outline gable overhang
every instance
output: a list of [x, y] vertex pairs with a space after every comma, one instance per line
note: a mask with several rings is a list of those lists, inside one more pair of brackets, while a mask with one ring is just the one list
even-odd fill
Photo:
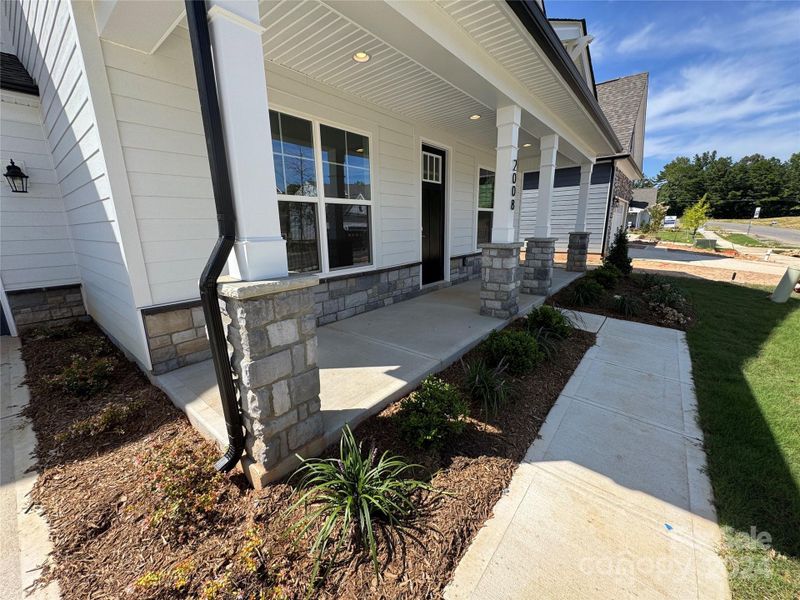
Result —
[[541, 8], [537, 3], [530, 0], [507, 0], [507, 4], [514, 12], [531, 36], [542, 49], [556, 69], [565, 83], [571, 90], [597, 125], [613, 148], [613, 152], [622, 152], [622, 147], [593, 93], [586, 84]]

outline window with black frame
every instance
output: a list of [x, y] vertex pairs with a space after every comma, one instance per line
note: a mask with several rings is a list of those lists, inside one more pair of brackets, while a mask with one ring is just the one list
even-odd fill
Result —
[[477, 234], [477, 244], [487, 243], [491, 242], [491, 234], [493, 223], [493, 213], [495, 173], [487, 169], [479, 168], [478, 193]]
[[279, 196], [279, 216], [281, 233], [287, 243], [288, 269], [295, 272], [321, 271], [317, 219], [318, 194], [312, 123], [307, 120], [270, 110], [270, 119], [277, 192]]
[[330, 269], [367, 265], [371, 263], [370, 201], [371, 195], [369, 139], [365, 136], [322, 124], [320, 130], [328, 257]]

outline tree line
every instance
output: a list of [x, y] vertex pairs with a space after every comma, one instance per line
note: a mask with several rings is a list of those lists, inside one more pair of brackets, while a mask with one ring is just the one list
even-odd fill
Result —
[[696, 155], [691, 159], [681, 155], [665, 165], [657, 177], [644, 179], [635, 183], [635, 187], [659, 187], [658, 201], [668, 206], [669, 214], [681, 216], [687, 208], [697, 203], [699, 199], [705, 196], [709, 206], [710, 216], [716, 218], [751, 218], [756, 207], [761, 207], [761, 217], [800, 216], [800, 152], [795, 153], [785, 162], [775, 157], [767, 158], [759, 154], [746, 156], [734, 162], [731, 157], [718, 157], [716, 150]]

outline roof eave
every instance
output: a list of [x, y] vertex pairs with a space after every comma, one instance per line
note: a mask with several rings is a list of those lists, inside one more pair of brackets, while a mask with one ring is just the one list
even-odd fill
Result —
[[532, 0], [506, 0], [509, 6], [543, 51], [573, 92], [595, 121], [615, 152], [622, 152], [623, 148], [601, 108], [596, 98], [588, 87], [575, 66], [546, 16], [536, 3]]

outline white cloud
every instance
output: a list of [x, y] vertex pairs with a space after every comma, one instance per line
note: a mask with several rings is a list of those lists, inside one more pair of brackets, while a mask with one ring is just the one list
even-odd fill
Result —
[[621, 53], [635, 52], [650, 48], [656, 36], [651, 35], [655, 27], [655, 23], [648, 23], [645, 27], [638, 31], [623, 38], [617, 46], [616, 50]]
[[[645, 152], [648, 158], [670, 159], [677, 155], [691, 155], [712, 149], [735, 158], [755, 153], [784, 158], [800, 150], [800, 74], [795, 53], [797, 29], [800, 24], [800, 7], [794, 5], [743, 7], [736, 5], [736, 16], [721, 24], [719, 16], [682, 28], [682, 22], [669, 21], [672, 32], [659, 31], [639, 40], [627, 38], [616, 47], [617, 52], [627, 44], [639, 43], [639, 52], [654, 57], [662, 68], [651, 73]], [[718, 13], [732, 12], [729, 4]]]

